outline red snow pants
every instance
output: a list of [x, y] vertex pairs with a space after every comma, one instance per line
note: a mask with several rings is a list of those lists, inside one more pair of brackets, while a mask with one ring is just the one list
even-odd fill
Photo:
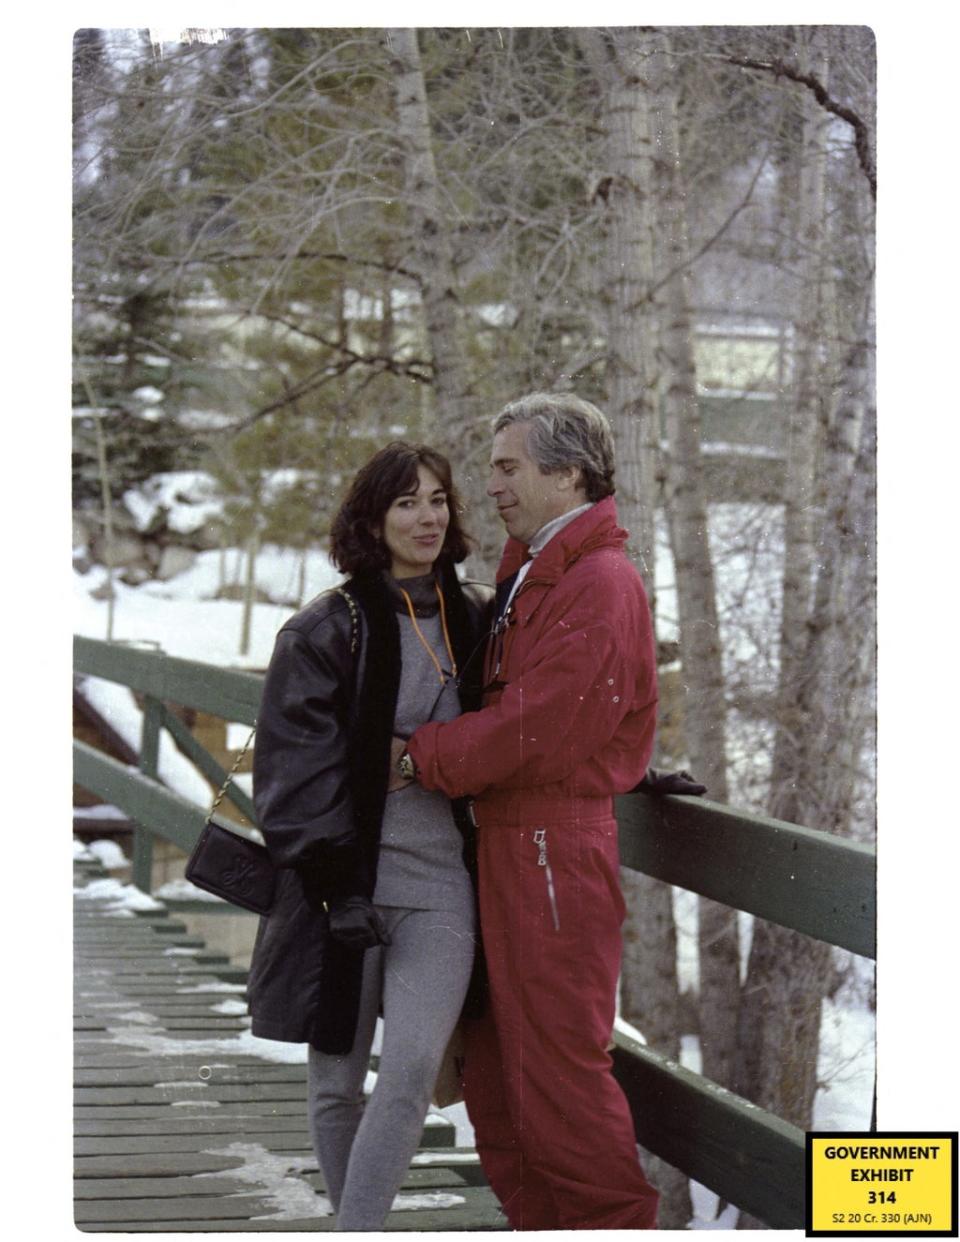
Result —
[[609, 799], [576, 799], [539, 806], [524, 795], [520, 824], [517, 806], [477, 807], [480, 923], [489, 980], [489, 1000], [483, 1017], [467, 1024], [464, 1091], [483, 1169], [513, 1228], [526, 1230], [655, 1228], [658, 1196], [641, 1169], [629, 1107], [612, 1074], [608, 1046], [614, 1021], [624, 904], [619, 885], [617, 831]]

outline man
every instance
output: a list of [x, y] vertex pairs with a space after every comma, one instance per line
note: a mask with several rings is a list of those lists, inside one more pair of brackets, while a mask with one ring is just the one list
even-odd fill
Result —
[[570, 394], [534, 394], [507, 405], [495, 421], [489, 488], [509, 536], [497, 576], [497, 618], [487, 654], [484, 707], [448, 723], [428, 723], [394, 747], [398, 775], [454, 796], [472, 795], [477, 826], [480, 923], [489, 983], [489, 1000], [484, 1017], [467, 1025], [465, 1095], [483, 1167], [514, 1229], [655, 1228], [657, 1196], [641, 1170], [629, 1108], [611, 1072], [610, 1044], [621, 951], [622, 902], [613, 794], [635, 788], [646, 772], [654, 741], [657, 694], [652, 624], [641, 580], [622, 550], [627, 535], [616, 523], [612, 434], [601, 411]]

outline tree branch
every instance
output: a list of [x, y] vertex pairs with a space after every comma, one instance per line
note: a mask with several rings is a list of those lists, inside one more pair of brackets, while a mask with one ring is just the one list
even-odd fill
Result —
[[787, 78], [809, 89], [822, 107], [848, 123], [854, 131], [856, 151], [861, 168], [870, 186], [872, 197], [876, 199], [877, 183], [875, 165], [870, 151], [869, 130], [867, 125], [857, 113], [832, 99], [823, 85], [813, 74], [805, 74], [778, 58], [768, 62], [760, 61], [750, 58], [727, 55], [721, 58], [731, 64]]

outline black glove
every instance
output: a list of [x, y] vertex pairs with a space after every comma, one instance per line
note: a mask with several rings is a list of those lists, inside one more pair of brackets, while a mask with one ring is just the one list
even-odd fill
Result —
[[685, 770], [669, 773], [659, 773], [650, 767], [641, 781], [636, 787], [636, 791], [659, 795], [668, 795], [673, 794], [691, 796], [703, 795], [706, 791], [706, 786], [698, 782]]
[[338, 941], [349, 947], [363, 950], [379, 944], [389, 945], [391, 941], [379, 912], [367, 898], [360, 896], [354, 896], [330, 902], [328, 911], [330, 934]]

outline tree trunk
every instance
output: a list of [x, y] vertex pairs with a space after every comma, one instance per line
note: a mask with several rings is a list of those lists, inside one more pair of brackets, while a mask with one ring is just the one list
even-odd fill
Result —
[[654, 324], [649, 294], [654, 274], [652, 204], [648, 190], [653, 178], [653, 148], [650, 136], [647, 98], [643, 82], [643, 36], [634, 29], [623, 30], [608, 44], [598, 30], [580, 30], [577, 37], [603, 95], [601, 124], [604, 132], [603, 166], [594, 181], [604, 189], [594, 195], [601, 217], [604, 247], [603, 280], [600, 296], [605, 312], [607, 409], [617, 444], [617, 501], [619, 516], [631, 534], [628, 550], [643, 578], [655, 613], [655, 509], [657, 496], [658, 434], [654, 382]]
[[[802, 681], [806, 626], [811, 611], [815, 558], [815, 522], [817, 431], [820, 420], [819, 396], [825, 361], [821, 318], [825, 262], [824, 213], [825, 163], [824, 116], [811, 96], [800, 97], [804, 117], [799, 149], [799, 186], [795, 235], [798, 239], [799, 314], [794, 325], [793, 390], [789, 413], [784, 508], [784, 562], [779, 653], [778, 723], [771, 776], [770, 814], [788, 820], [795, 787], [804, 722], [798, 692]], [[805, 36], [812, 41], [805, 67], [826, 82], [825, 57], [816, 28]]]
[[413, 232], [413, 251], [419, 276], [425, 329], [434, 364], [434, 406], [440, 448], [463, 467], [457, 478], [467, 510], [465, 525], [478, 544], [468, 563], [469, 572], [489, 580], [497, 560], [502, 539], [500, 531], [494, 529], [485, 492], [488, 430], [482, 425], [469, 389], [461, 311], [448, 222], [452, 214], [444, 208], [434, 157], [427, 98], [417, 33], [415, 28], [389, 28], [386, 33], [386, 47], [393, 76], [399, 146], [403, 156], [407, 199]]
[[255, 524], [248, 538], [242, 609], [240, 646], [239, 650], [241, 656], [249, 655], [253, 612], [256, 595], [256, 562], [260, 545], [260, 535], [256, 515], [254, 515]]
[[[685, 736], [692, 772], [707, 785], [711, 799], [724, 803], [727, 797], [724, 678], [700, 450], [701, 433], [693, 349], [693, 327], [687, 270], [689, 261], [684, 184], [681, 167], [673, 68], [668, 39], [657, 29], [646, 34], [647, 64], [657, 145], [657, 225], [667, 277], [658, 293], [667, 449], [666, 487], [668, 520], [675, 570], [685, 701]], [[739, 985], [739, 938], [735, 911], [702, 898], [699, 904], [700, 1028], [704, 1075], [728, 1087], [733, 1077]]]
[[[648, 292], [653, 282], [652, 211], [648, 191], [652, 178], [652, 148], [643, 78], [643, 38], [637, 30], [622, 30], [609, 42], [598, 29], [578, 30], [578, 40], [602, 94], [603, 166], [596, 180], [605, 190], [594, 198], [601, 217], [604, 260], [601, 298], [605, 313], [607, 410], [614, 432], [617, 449], [617, 502], [619, 519], [631, 534], [627, 550], [644, 580], [655, 617], [655, 515], [658, 441], [653, 386], [653, 335]], [[652, 1047], [679, 1060], [681, 1027], [676, 938], [671, 887], [623, 867], [620, 877], [627, 906], [621, 986], [622, 1016], [641, 1031]], [[688, 1177], [650, 1154], [645, 1159], [648, 1174], [661, 1193], [660, 1228], [684, 1228], [692, 1217]]]

